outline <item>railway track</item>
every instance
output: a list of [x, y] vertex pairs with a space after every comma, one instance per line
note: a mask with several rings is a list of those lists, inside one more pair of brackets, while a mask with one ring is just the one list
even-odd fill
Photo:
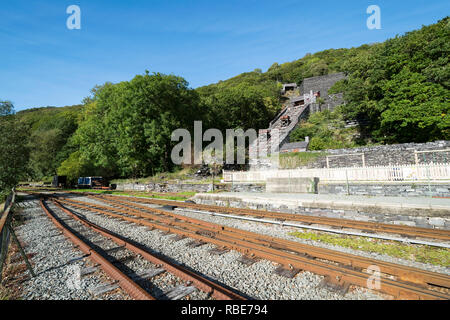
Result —
[[[180, 285], [163, 294], [169, 298], [179, 298], [188, 294], [196, 288], [210, 294], [213, 298], [221, 300], [246, 300], [242, 296], [183, 267], [169, 261], [163, 257], [151, 253], [139, 244], [99, 226], [87, 220], [81, 216], [65, 208], [56, 202], [52, 202], [56, 208], [62, 211], [65, 218], [62, 218], [51, 209], [45, 200], [41, 199], [40, 204], [43, 210], [56, 226], [83, 252], [95, 263], [99, 265], [107, 274], [117, 281], [119, 286], [133, 298], [139, 300], [156, 300], [157, 298], [144, 289], [152, 286], [152, 278], [166, 271], [191, 284], [187, 285]], [[122, 262], [130, 259], [140, 259], [150, 263], [152, 267], [140, 272], [131, 269]], [[118, 257], [114, 257], [116, 252], [122, 252]], [[116, 245], [111, 247], [112, 242]], [[93, 237], [96, 241], [92, 242]]]
[[[378, 223], [335, 218], [319, 217], [310, 216], [298, 214], [292, 214], [259, 210], [225, 207], [167, 200], [153, 199], [134, 197], [125, 197], [135, 202], [192, 209], [195, 210], [222, 213], [275, 219], [281, 221], [297, 221], [306, 224], [315, 224], [326, 225], [339, 228], [344, 228], [357, 229], [375, 233], [397, 234], [402, 236], [411, 237], [417, 237], [431, 239], [435, 240], [450, 241], [450, 230], [425, 228], [398, 225]], [[90, 195], [99, 198], [117, 198], [116, 196], [104, 195]]]
[[68, 207], [95, 212], [112, 218], [116, 218], [194, 239], [203, 243], [212, 243], [221, 248], [232, 249], [242, 253], [249, 259], [263, 258], [281, 264], [287, 270], [291, 272], [305, 270], [324, 276], [333, 285], [345, 288], [351, 284], [366, 288], [368, 279], [372, 275], [367, 271], [373, 266], [377, 266], [381, 272], [379, 291], [386, 293], [400, 299], [450, 299], [450, 277], [446, 275], [367, 258], [281, 239], [266, 236], [246, 231], [191, 218], [171, 212], [136, 203], [131, 199], [124, 197], [94, 197], [95, 201], [100, 201], [104, 204], [81, 201], [62, 197], [55, 197], [54, 201]]

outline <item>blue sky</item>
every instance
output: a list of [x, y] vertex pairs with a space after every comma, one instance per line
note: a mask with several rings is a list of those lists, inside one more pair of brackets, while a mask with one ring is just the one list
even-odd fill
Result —
[[[109, 1], [97, 0], [76, 1], [48, 0], [1, 0], [0, 9], [0, 99], [12, 101], [18, 110], [34, 107], [71, 105], [80, 103], [96, 84], [129, 80], [136, 74], [142, 74], [146, 70], [183, 76], [194, 88], [230, 78], [240, 73], [260, 68], [264, 71], [274, 62], [282, 63], [298, 59], [309, 53], [331, 48], [345, 48], [384, 40], [438, 21], [450, 13], [450, 2], [445, 0], [435, 1], [404, 0], [386, 1], [310, 1], [280, 0], [276, 1], [254, 0], [199, 1], [183, 0]], [[366, 26], [367, 15], [366, 8], [373, 3], [381, 8], [381, 30], [369, 30]], [[70, 30], [65, 26], [68, 15], [65, 8], [74, 4], [81, 8], [81, 30]]]

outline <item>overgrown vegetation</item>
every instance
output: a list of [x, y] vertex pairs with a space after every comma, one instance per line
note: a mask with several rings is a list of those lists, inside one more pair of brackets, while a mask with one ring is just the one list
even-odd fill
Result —
[[368, 120], [367, 125], [361, 128], [363, 136], [372, 138], [376, 142], [387, 143], [424, 142], [450, 138], [450, 66], [449, 62], [450, 52], [450, 19], [447, 17], [437, 23], [389, 40], [383, 43], [373, 45], [366, 51], [356, 55], [345, 61], [342, 67], [349, 75], [348, 79], [336, 85], [334, 92], [344, 92], [344, 98], [347, 102], [343, 109], [346, 118], [362, 120]]
[[[196, 194], [196, 192], [189, 192], [191, 191], [172, 193], [168, 193], [146, 192], [127, 192], [121, 191], [99, 190], [88, 190], [88, 192], [98, 193], [103, 194], [107, 194], [120, 195], [131, 196], [147, 198], [151, 198], [169, 200], [174, 200], [183, 201], [188, 199]], [[74, 189], [66, 191], [73, 192], [77, 192], [82, 193], [86, 192], [86, 190]]]
[[341, 235], [338, 236], [324, 233], [310, 232], [293, 232], [289, 234], [298, 238], [316, 241], [361, 251], [383, 254], [398, 258], [448, 267], [450, 264], [450, 252], [447, 248], [442, 248], [419, 245], [411, 245], [403, 244], [393, 241], [375, 239]]
[[165, 182], [169, 180], [175, 181], [176, 180], [185, 180], [189, 179], [189, 176], [194, 174], [196, 170], [191, 168], [185, 168], [181, 169], [175, 169], [174, 172], [164, 172], [158, 173], [153, 176], [134, 179], [130, 178], [126, 179], [115, 179], [110, 182], [113, 183], [120, 184], [127, 183], [143, 183], [141, 184], [150, 183], [158, 183]]
[[78, 124], [78, 117], [83, 105], [78, 105], [59, 108], [51, 107], [25, 110], [21, 111], [16, 114], [17, 120], [28, 135], [27, 146], [30, 152], [27, 173], [28, 177], [36, 181], [40, 180], [51, 181], [52, 176], [57, 173], [57, 169], [75, 148], [67, 143], [77, 128]]
[[360, 138], [358, 128], [354, 127], [346, 128], [346, 123], [341, 108], [337, 108], [333, 111], [325, 110], [321, 112], [314, 113], [309, 117], [308, 121], [301, 122], [297, 128], [292, 132], [290, 138], [292, 142], [299, 141], [304, 141], [306, 137], [311, 137], [309, 146], [309, 150], [321, 150], [330, 149], [351, 148], [368, 144], [365, 140]]
[[316, 160], [321, 157], [325, 157], [327, 154], [324, 152], [301, 152], [299, 153], [290, 153], [280, 154], [279, 161], [280, 159], [280, 168], [287, 169], [292, 169], [304, 166], [307, 166], [310, 162], [314, 162]]
[[29, 151], [26, 145], [27, 134], [23, 126], [14, 115], [14, 110], [13, 106], [10, 102], [0, 101], [0, 144], [1, 148], [0, 153], [0, 203], [3, 202], [6, 197], [10, 192], [12, 187], [16, 185], [25, 174], [29, 155]]

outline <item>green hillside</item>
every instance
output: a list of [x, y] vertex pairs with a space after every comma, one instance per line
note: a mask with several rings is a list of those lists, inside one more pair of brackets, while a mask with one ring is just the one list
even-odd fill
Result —
[[35, 108], [17, 112], [15, 116], [21, 127], [27, 132], [28, 140], [26, 145], [29, 151], [29, 158], [27, 174], [29, 177], [36, 180], [47, 179], [56, 173], [57, 169], [64, 160], [68, 157], [71, 152], [71, 148], [68, 144], [68, 140], [74, 133], [78, 126], [78, 118], [83, 107], [81, 104], [75, 106]]
[[[450, 93], [449, 89], [450, 21], [447, 17], [437, 23], [380, 43], [347, 49], [332, 49], [306, 55], [301, 59], [281, 64], [275, 63], [265, 72], [259, 69], [241, 74], [230, 79], [195, 89], [190, 88], [188, 82], [181, 77], [148, 72], [117, 84], [107, 83], [95, 87], [82, 105], [58, 108], [51, 107], [25, 110], [13, 115], [7, 111], [2, 114], [4, 119], [14, 118], [29, 138], [24, 143], [29, 155], [22, 178], [37, 180], [47, 178], [58, 172], [73, 177], [86, 174], [100, 174], [114, 178], [143, 177], [176, 168], [170, 160], [170, 152], [175, 143], [170, 140], [171, 132], [177, 128], [192, 130], [194, 120], [203, 120], [203, 130], [210, 128], [226, 129], [231, 128], [265, 128], [282, 107], [281, 83], [300, 82], [305, 78], [339, 72], [347, 72], [348, 79], [337, 83], [330, 92], [343, 92], [346, 104], [332, 113], [321, 113], [313, 115], [294, 132], [293, 139], [301, 140], [308, 134], [312, 139], [314, 149], [349, 147], [370, 143], [424, 142], [450, 138]], [[344, 127], [346, 120], [357, 120], [367, 124], [348, 130]]]

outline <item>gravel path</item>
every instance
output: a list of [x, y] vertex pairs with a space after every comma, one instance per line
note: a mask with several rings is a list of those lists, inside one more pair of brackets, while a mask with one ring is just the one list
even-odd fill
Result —
[[[264, 300], [291, 299], [323, 299], [328, 300], [351, 299], [383, 299], [382, 295], [363, 288], [354, 287], [344, 296], [331, 290], [319, 286], [324, 277], [305, 271], [300, 273], [292, 279], [286, 278], [273, 273], [278, 265], [266, 260], [261, 260], [249, 266], [242, 264], [236, 260], [242, 255], [235, 251], [230, 251], [220, 256], [214, 255], [208, 251], [216, 246], [208, 244], [195, 248], [187, 248], [186, 244], [192, 241], [192, 239], [184, 239], [176, 242], [173, 235], [165, 235], [159, 230], [151, 231], [147, 228], [121, 222], [115, 219], [110, 219], [98, 214], [76, 209], [77, 212], [81, 212], [91, 221], [108, 229], [128, 237], [145, 245], [149, 248], [195, 270], [237, 290], [251, 298]], [[104, 204], [91, 198], [79, 197], [81, 201]], [[183, 214], [192, 216], [201, 217], [206, 220], [206, 216], [184, 212]], [[226, 225], [232, 220], [225, 220]], [[275, 229], [275, 235], [280, 236]]]

